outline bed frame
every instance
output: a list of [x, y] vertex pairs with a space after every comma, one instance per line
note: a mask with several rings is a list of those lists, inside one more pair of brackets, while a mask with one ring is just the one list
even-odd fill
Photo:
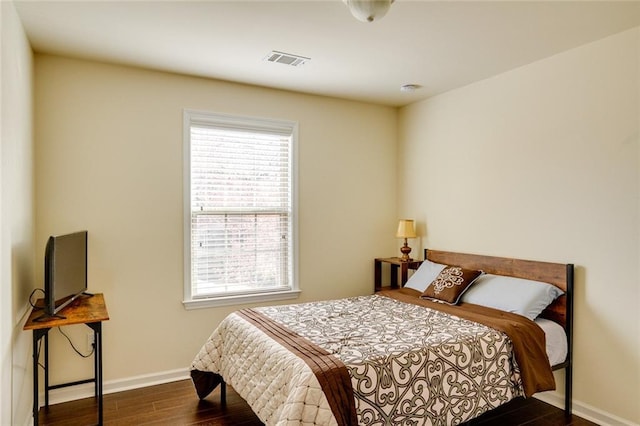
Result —
[[573, 301], [574, 265], [534, 261], [470, 254], [424, 249], [424, 258], [437, 263], [460, 266], [470, 269], [482, 270], [486, 273], [516, 277], [546, 282], [555, 285], [566, 293], [557, 299], [542, 313], [541, 317], [551, 320], [563, 326], [567, 335], [568, 351], [566, 360], [562, 363], [552, 367], [552, 370], [565, 369], [565, 406], [564, 411], [566, 416], [571, 416], [572, 410], [572, 348], [573, 334], [572, 330], [573, 316]]
[[[481, 270], [487, 273], [509, 276], [546, 282], [559, 287], [565, 294], [556, 299], [540, 316], [551, 320], [563, 326], [567, 336], [568, 350], [566, 359], [563, 363], [552, 366], [552, 370], [565, 369], [565, 403], [564, 412], [567, 417], [571, 416], [572, 410], [572, 346], [573, 334], [572, 330], [573, 310], [574, 265], [544, 262], [470, 254], [424, 249], [424, 258], [439, 263], [459, 266], [471, 269]], [[221, 387], [221, 404], [226, 406], [226, 383], [220, 378], [222, 382], [217, 382]]]

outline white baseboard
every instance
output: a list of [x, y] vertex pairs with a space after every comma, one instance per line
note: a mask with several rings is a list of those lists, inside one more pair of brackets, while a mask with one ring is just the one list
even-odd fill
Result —
[[[107, 394], [172, 382], [190, 378], [189, 371], [187, 368], [151, 374], [137, 376], [124, 379], [103, 382], [103, 394]], [[51, 390], [49, 393], [49, 404], [55, 404], [94, 396], [94, 382], [80, 385]], [[39, 394], [39, 401], [41, 408], [44, 404], [44, 391]]]
[[[609, 413], [585, 403], [573, 399], [572, 406], [572, 411], [575, 415], [603, 426], [640, 426], [639, 424], [619, 417], [613, 414]], [[564, 395], [556, 392], [547, 392], [534, 395], [535, 398], [554, 406], [564, 410]]]

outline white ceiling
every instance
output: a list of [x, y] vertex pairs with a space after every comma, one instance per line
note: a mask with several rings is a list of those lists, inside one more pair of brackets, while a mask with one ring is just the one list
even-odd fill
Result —
[[[586, 1], [442, 1], [396, 0], [385, 17], [373, 23], [363, 23], [353, 18], [342, 0], [252, 1], [237, 0], [183, 1], [23, 1], [14, 2], [34, 51], [84, 58], [289, 90], [400, 106], [480, 80], [633, 27], [640, 25], [640, 1]], [[272, 49], [308, 57], [312, 60], [298, 68], [262, 60]], [[400, 93], [400, 86], [407, 83], [420, 84], [423, 88], [413, 93]]]

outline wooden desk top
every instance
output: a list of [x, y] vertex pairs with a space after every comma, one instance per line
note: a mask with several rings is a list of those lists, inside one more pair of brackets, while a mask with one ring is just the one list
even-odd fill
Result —
[[109, 317], [102, 292], [91, 296], [81, 296], [69, 305], [61, 310], [58, 314], [66, 318], [53, 317], [37, 320], [44, 315], [43, 309], [37, 306], [43, 306], [43, 299], [40, 299], [36, 302], [36, 308], [33, 308], [29, 317], [22, 330], [27, 330], [44, 329], [75, 324], [82, 324], [98, 322], [109, 320]]

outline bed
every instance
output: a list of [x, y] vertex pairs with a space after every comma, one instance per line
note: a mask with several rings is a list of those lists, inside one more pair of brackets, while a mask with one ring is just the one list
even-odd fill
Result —
[[[528, 397], [538, 392], [556, 389], [552, 370], [565, 368], [565, 414], [571, 415], [573, 265], [430, 250], [425, 250], [425, 260], [403, 288], [384, 290], [369, 296], [240, 310], [227, 316], [204, 344], [191, 365], [191, 376], [198, 396], [202, 399], [220, 385], [223, 403], [228, 382], [265, 424], [324, 424], [328, 425], [383, 424], [460, 424], [519, 397]], [[542, 288], [548, 300], [524, 307], [511, 308], [511, 303], [521, 304], [530, 289]], [[558, 354], [550, 352], [551, 341], [564, 347]]]

